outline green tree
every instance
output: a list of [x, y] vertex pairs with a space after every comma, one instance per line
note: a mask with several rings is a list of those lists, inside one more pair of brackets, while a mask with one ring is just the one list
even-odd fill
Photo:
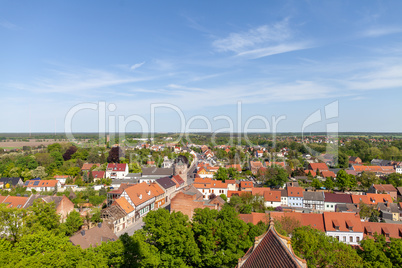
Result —
[[170, 213], [166, 210], [160, 209], [155, 211], [150, 211], [144, 219], [145, 225], [143, 229], [146, 234], [145, 241], [150, 244], [155, 246], [160, 253], [160, 257], [162, 261], [162, 266], [199, 266], [200, 262], [200, 252], [194, 239], [194, 235], [188, 217], [179, 212], [174, 212]]
[[323, 186], [328, 190], [332, 190], [334, 187], [334, 182], [332, 178], [326, 178], [326, 180], [324, 182]]
[[311, 185], [313, 187], [316, 189], [319, 189], [323, 186], [319, 179], [315, 178], [313, 178]]
[[362, 249], [357, 251], [362, 259], [363, 259], [364, 267], [392, 267], [392, 263], [391, 262], [386, 255], [382, 247], [381, 243], [377, 242], [376, 242], [372, 239], [365, 239], [361, 241], [360, 245]]
[[354, 249], [348, 245], [341, 242], [332, 237], [326, 235], [325, 233], [307, 226], [294, 229], [292, 236], [292, 248], [296, 254], [307, 261], [308, 267], [362, 267], [362, 260]]
[[374, 172], [364, 172], [366, 171], [362, 172], [360, 176], [358, 177], [358, 181], [360, 181], [363, 187], [368, 188], [373, 184], [376, 184], [378, 181], [378, 179]]
[[223, 181], [224, 183], [227, 178], [228, 180], [228, 172], [225, 168], [219, 167], [218, 171], [214, 174], [214, 179]]
[[4, 237], [14, 242], [19, 241], [22, 235], [22, 228], [26, 213], [25, 209], [15, 208], [7, 208], [7, 204], [0, 204], [0, 234]]
[[67, 236], [70, 236], [80, 229], [83, 224], [83, 220], [80, 215], [78, 211], [73, 210], [73, 211], [69, 213], [65, 223], [63, 223], [61, 227], [64, 231]]
[[36, 199], [31, 207], [28, 208], [28, 213], [25, 222], [27, 227], [33, 229], [31, 230], [41, 229], [43, 228], [47, 230], [54, 230], [58, 228], [60, 224], [60, 217], [56, 211], [56, 207], [54, 202], [46, 203], [40, 199]]

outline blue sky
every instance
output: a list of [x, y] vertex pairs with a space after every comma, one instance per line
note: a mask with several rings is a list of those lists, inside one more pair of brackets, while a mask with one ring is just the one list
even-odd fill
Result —
[[[277, 124], [276, 130], [280, 132], [300, 132], [309, 115], [318, 110], [322, 110], [322, 120], [308, 126], [304, 131], [325, 131], [328, 123], [337, 123], [340, 131], [402, 132], [402, 22], [400, 1], [294, 1], [199, 1], [0, 1], [0, 85], [1, 95], [0, 132], [63, 132], [68, 112], [79, 105], [106, 103], [114, 105], [116, 109], [106, 112], [106, 129], [111, 128], [114, 119], [119, 129], [118, 116], [143, 118], [151, 129], [151, 104], [170, 104], [179, 109], [190, 129], [208, 127], [200, 118], [209, 120], [212, 130], [228, 128], [231, 124], [221, 116], [228, 116], [237, 132], [239, 121], [243, 131], [247, 120], [257, 115], [268, 120], [270, 132], [273, 128], [273, 117], [287, 117]], [[86, 109], [76, 112], [70, 124], [73, 131], [98, 132], [99, 126], [99, 110]], [[179, 131], [181, 127], [180, 114], [167, 106], [155, 110], [155, 131]], [[338, 112], [334, 118], [325, 117], [325, 105], [338, 101]], [[141, 131], [140, 124], [134, 120], [126, 126], [126, 131]], [[263, 128], [261, 119], [249, 123], [249, 128]], [[241, 105], [241, 120], [237, 117], [239, 101]]]

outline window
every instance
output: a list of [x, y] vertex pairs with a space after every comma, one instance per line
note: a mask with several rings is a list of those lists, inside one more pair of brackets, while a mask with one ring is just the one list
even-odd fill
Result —
[[356, 237], [356, 242], [360, 242], [360, 237]]
[[353, 242], [353, 236], [350, 236], [350, 241], [348, 242]]
[[339, 236], [336, 236], [336, 238], [339, 242]]
[[343, 242], [346, 242], [346, 236], [343, 237]]

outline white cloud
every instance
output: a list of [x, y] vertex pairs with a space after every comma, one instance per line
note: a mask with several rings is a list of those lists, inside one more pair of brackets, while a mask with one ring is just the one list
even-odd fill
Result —
[[215, 40], [212, 45], [220, 52], [234, 52], [237, 56], [241, 56], [253, 59], [264, 57], [287, 52], [310, 48], [313, 45], [309, 42], [299, 41], [295, 41], [295, 35], [289, 26], [289, 19], [284, 20], [271, 25], [264, 25], [247, 31], [238, 33], [231, 33], [228, 37]]
[[267, 47], [250, 50], [238, 53], [237, 56], [242, 56], [253, 59], [279, 54], [294, 51], [306, 49], [313, 47], [307, 43], [295, 43], [293, 44], [282, 44], [274, 46]]
[[0, 21], [0, 26], [4, 28], [12, 30], [14, 29], [18, 29], [18, 26], [8, 21], [4, 20]]
[[378, 37], [393, 34], [402, 32], [402, 27], [381, 27], [383, 28], [378, 27], [376, 28], [369, 29], [363, 32], [362, 35], [365, 37]]
[[146, 63], [144, 62], [139, 63], [135, 64], [130, 67], [130, 71], [131, 69], [132, 71], [139, 68], [140, 67]]

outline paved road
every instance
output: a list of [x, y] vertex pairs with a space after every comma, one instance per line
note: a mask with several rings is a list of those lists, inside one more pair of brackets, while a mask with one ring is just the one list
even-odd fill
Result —
[[142, 218], [140, 218], [136, 223], [123, 230], [116, 233], [117, 236], [119, 237], [125, 233], [126, 233], [130, 236], [132, 236], [134, 233], [136, 231], [143, 228], [144, 224]]

